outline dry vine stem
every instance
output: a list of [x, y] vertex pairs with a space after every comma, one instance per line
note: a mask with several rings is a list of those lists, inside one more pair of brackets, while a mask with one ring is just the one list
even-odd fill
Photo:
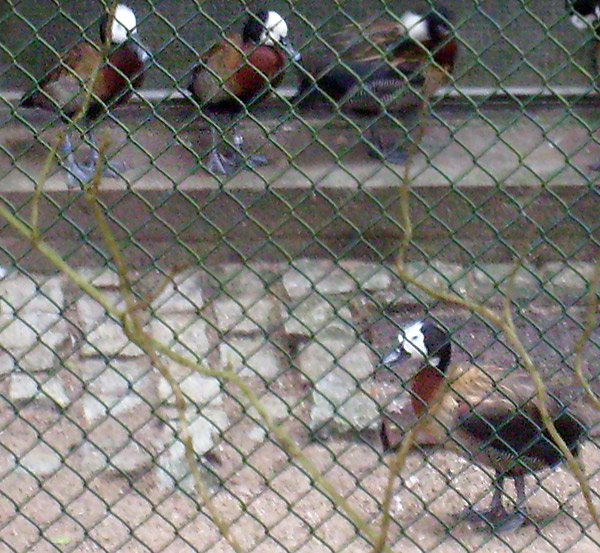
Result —
[[102, 173], [103, 163], [99, 163], [94, 179], [93, 185], [86, 191], [86, 197], [91, 204], [101, 233], [108, 247], [116, 266], [119, 280], [119, 288], [125, 300], [126, 309], [120, 313], [120, 320], [125, 333], [132, 341], [136, 342], [149, 357], [153, 365], [167, 381], [174, 395], [176, 408], [180, 426], [180, 434], [185, 450], [186, 459], [193, 477], [195, 486], [214, 523], [236, 553], [243, 553], [244, 550], [232, 532], [230, 527], [213, 503], [208, 490], [202, 479], [186, 414], [186, 400], [179, 383], [173, 376], [161, 358], [151, 346], [139, 316], [141, 309], [138, 301], [134, 294], [128, 274], [128, 268], [114, 236], [97, 198], [97, 192]]
[[[337, 507], [343, 510], [356, 527], [374, 544], [379, 542], [380, 536], [362, 517], [337, 490], [335, 485], [328, 481], [317, 467], [309, 460], [300, 447], [281, 426], [275, 424], [258, 397], [247, 383], [237, 374], [230, 370], [214, 370], [193, 361], [175, 352], [169, 347], [145, 332], [130, 315], [140, 311], [139, 304], [130, 303], [125, 310], [119, 310], [99, 289], [80, 274], [63, 259], [59, 253], [41, 239], [34, 239], [33, 230], [4, 206], [0, 204], [0, 215], [29, 241], [41, 253], [64, 274], [104, 308], [106, 312], [120, 322], [128, 338], [150, 356], [153, 360], [160, 359], [161, 355], [202, 374], [231, 382], [239, 388], [262, 418], [267, 428], [276, 438], [288, 455], [297, 460], [315, 483], [331, 500]], [[186, 458], [200, 492], [203, 485], [200, 474], [194, 470], [197, 461], [189, 440], [183, 443], [186, 447]], [[178, 403], [178, 417], [182, 396], [176, 392], [178, 384], [165, 365], [159, 362], [157, 368], [164, 371], [165, 377], [172, 387]], [[125, 290], [130, 290], [127, 272], [120, 269], [119, 273], [126, 279]], [[224, 536], [229, 539], [228, 526], [223, 522]], [[186, 425], [185, 416], [180, 421], [182, 428]], [[391, 553], [389, 546], [385, 546], [382, 550]], [[112, 237], [107, 239], [116, 245], [116, 240]], [[210, 499], [206, 507], [210, 509]], [[220, 530], [222, 526], [215, 521]]]
[[[405, 466], [407, 457], [411, 449], [417, 432], [437, 413], [438, 407], [448, 390], [448, 381], [445, 381], [430, 405], [428, 410], [411, 429], [404, 438], [398, 451], [394, 456], [390, 468], [390, 473], [386, 485], [382, 502], [382, 517], [380, 539], [374, 546], [373, 553], [380, 553], [385, 547], [391, 522], [391, 505], [395, 480]], [[410, 211], [410, 199], [411, 195], [409, 187], [412, 180], [410, 174], [416, 159], [416, 155], [420, 149], [425, 135], [427, 118], [431, 105], [432, 95], [429, 88], [426, 88], [419, 115], [419, 123], [415, 139], [410, 141], [408, 161], [405, 165], [399, 189], [400, 220], [403, 234], [397, 258], [397, 263], [403, 266], [406, 252], [412, 241], [413, 229]], [[429, 54], [430, 58], [429, 62], [439, 70], [445, 71]], [[447, 78], [452, 81], [452, 74], [446, 73]]]
[[[169, 346], [158, 341], [146, 332], [139, 318], [139, 313], [147, 307], [148, 300], [138, 300], [133, 292], [126, 264], [97, 197], [105, 156], [101, 150], [101, 160], [92, 181], [85, 189], [86, 199], [91, 202], [102, 235], [108, 246], [117, 268], [121, 291], [125, 297], [126, 309], [120, 310], [95, 286], [70, 266], [58, 252], [44, 241], [39, 232], [37, 206], [29, 225], [10, 211], [8, 207], [0, 204], [0, 215], [66, 276], [103, 307], [107, 313], [119, 321], [127, 337], [148, 355], [157, 369], [170, 385], [175, 397], [181, 436], [185, 449], [186, 458], [197, 489], [214, 523], [236, 553], [245, 551], [233, 534], [230, 527], [213, 504], [201, 476], [185, 412], [186, 408], [185, 397], [178, 383], [162, 360], [165, 357], [202, 374], [231, 382], [239, 388], [262, 418], [267, 428], [276, 438], [288, 455], [300, 464], [319, 488], [344, 512], [360, 532], [374, 544], [381, 542], [380, 534], [375, 531], [337, 490], [335, 485], [328, 481], [308, 458], [299, 446], [281, 426], [275, 424], [259, 398], [240, 376], [231, 370], [214, 370], [174, 352]], [[45, 180], [35, 190], [35, 197], [41, 197]], [[56, 156], [56, 146], [49, 154], [50, 163]], [[391, 553], [389, 546], [384, 546], [382, 550]]]

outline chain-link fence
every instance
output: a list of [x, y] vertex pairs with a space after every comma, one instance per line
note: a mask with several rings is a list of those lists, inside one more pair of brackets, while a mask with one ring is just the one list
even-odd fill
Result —
[[[596, 441], [599, 340], [596, 318], [598, 285], [598, 213], [594, 27], [570, 25], [571, 9], [562, 2], [455, 1], [445, 9], [425, 1], [415, 4], [314, 2], [265, 4], [131, 1], [137, 26], [113, 4], [25, 1], [0, 3], [0, 215], [0, 545], [9, 552], [84, 551], [130, 552], [241, 551], [589, 552], [600, 550], [599, 528], [594, 523], [600, 462]], [[219, 81], [219, 90], [248, 86], [253, 79], [275, 92], [269, 97], [239, 94], [232, 113], [205, 93]], [[446, 372], [451, 388], [436, 396], [445, 348], [453, 343], [453, 362], [472, 363], [483, 372], [472, 381]], [[427, 362], [399, 365], [381, 362], [399, 341]], [[464, 510], [500, 498], [498, 474], [515, 480], [487, 518]], [[279, 49], [286, 36], [279, 21], [259, 14], [266, 8], [282, 15], [301, 60]], [[421, 326], [405, 326], [425, 318], [450, 331], [450, 342], [430, 339]], [[230, 38], [249, 21], [258, 26], [257, 45]], [[113, 55], [125, 51], [138, 55], [139, 67]], [[536, 377], [551, 390], [547, 402], [531, 399], [542, 391]], [[250, 58], [260, 69], [236, 81]], [[579, 454], [585, 477], [574, 466], [566, 450]], [[576, 3], [581, 15], [595, 14], [593, 3]], [[554, 426], [541, 417], [547, 404]], [[104, 17], [104, 44], [96, 35]], [[518, 486], [526, 474], [525, 501]]]

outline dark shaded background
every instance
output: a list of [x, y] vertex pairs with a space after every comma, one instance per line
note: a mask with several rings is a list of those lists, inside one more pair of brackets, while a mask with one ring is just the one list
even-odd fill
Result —
[[[445, 3], [453, 11], [457, 34], [462, 44], [459, 67], [456, 75], [459, 86], [500, 86], [589, 85], [590, 81], [592, 41], [591, 33], [581, 33], [569, 24], [563, 1], [492, 0], [477, 2], [470, 0], [456, 0]], [[154, 65], [146, 80], [146, 88], [170, 88], [188, 85], [190, 70], [200, 53], [210, 46], [223, 30], [240, 29], [247, 9], [260, 8], [276, 9], [289, 21], [293, 41], [306, 53], [319, 46], [320, 39], [347, 23], [350, 16], [361, 20], [385, 15], [389, 12], [400, 14], [407, 9], [418, 10], [430, 4], [426, 2], [387, 2], [374, 0], [367, 2], [320, 0], [289, 2], [274, 0], [266, 4], [213, 0], [209, 2], [186, 0], [129, 0], [128, 4], [139, 14], [141, 36], [155, 54]], [[68, 0], [57, 2], [46, 0], [26, 0], [19, 2], [0, 2], [0, 90], [27, 89], [57, 61], [57, 55], [63, 53], [83, 36], [97, 40], [97, 22], [104, 9], [101, 1]]]

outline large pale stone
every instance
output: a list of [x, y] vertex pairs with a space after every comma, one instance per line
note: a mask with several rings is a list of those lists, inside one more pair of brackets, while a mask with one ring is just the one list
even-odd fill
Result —
[[134, 442], [130, 442], [122, 449], [110, 457], [110, 465], [121, 472], [128, 474], [134, 473], [151, 466], [153, 463], [153, 459], [149, 452], [142, 449], [139, 445]]
[[157, 313], [161, 315], [173, 313], [198, 313], [204, 305], [204, 299], [202, 287], [202, 276], [205, 272], [195, 269], [193, 270], [185, 271], [174, 276], [172, 281], [168, 282], [164, 287], [162, 291], [152, 303], [152, 307]]
[[333, 298], [324, 298], [317, 294], [311, 294], [289, 307], [289, 312], [284, 323], [286, 332], [290, 334], [298, 334], [307, 336], [311, 336], [327, 328], [337, 328], [343, 330], [348, 329], [352, 318], [351, 312], [348, 306]]
[[[462, 266], [454, 264], [450, 264], [436, 261], [431, 263], [425, 263], [417, 262], [407, 264], [406, 268], [408, 273], [422, 284], [434, 290], [448, 291], [450, 289], [462, 296], [468, 291], [471, 286]], [[431, 295], [410, 283], [406, 283], [406, 294], [399, 300], [411, 302], [418, 301], [431, 302], [436, 300]]]
[[[126, 335], [120, 323], [116, 321], [106, 313], [105, 309], [97, 302], [88, 296], [83, 296], [77, 300], [77, 309], [80, 323], [85, 335], [85, 341], [81, 348], [81, 355], [85, 357], [104, 356], [110, 357], [114, 356], [133, 357], [141, 356], [143, 352], [136, 344], [132, 343]], [[120, 294], [116, 292], [104, 292], [106, 296], [112, 304], [122, 309], [125, 305]]]
[[58, 471], [62, 465], [62, 460], [58, 453], [56, 452], [47, 445], [42, 443], [37, 445], [22, 458], [20, 460], [20, 465], [40, 478], [46, 477], [51, 475]]
[[322, 294], [342, 294], [355, 291], [357, 287], [357, 281], [342, 268], [333, 262], [328, 260], [299, 259], [294, 261], [293, 265], [283, 276], [283, 283], [286, 290], [291, 298], [296, 299], [303, 297], [309, 294], [314, 290]]
[[216, 282], [215, 285], [230, 297], [239, 298], [245, 297], [248, 301], [253, 302], [265, 296], [267, 292], [265, 282], [262, 276], [256, 271], [242, 264], [233, 263], [231, 264], [222, 264], [212, 270], [211, 273]]
[[59, 277], [49, 277], [42, 275], [34, 276], [37, 283], [28, 276], [19, 275], [15, 277], [0, 280], [0, 314], [14, 316], [15, 314], [35, 311], [54, 314], [59, 314], [64, 307], [63, 279]]
[[59, 315], [37, 311], [20, 313], [18, 317], [0, 315], [0, 347], [10, 350], [30, 348], [40, 341], [52, 348], [56, 348], [68, 338], [66, 323]]
[[[194, 488], [194, 482], [185, 454], [185, 447], [182, 441], [174, 438], [157, 459], [157, 480], [160, 487], [164, 489], [182, 488], [190, 493]], [[189, 424], [190, 433], [194, 450], [200, 456], [212, 449], [214, 445], [213, 437], [216, 431], [215, 427], [205, 418], [200, 417]], [[215, 487], [217, 483], [214, 477], [210, 476], [208, 471], [198, 464], [203, 477], [204, 483], [210, 487]]]
[[83, 402], [84, 413], [88, 421], [93, 422], [105, 417], [109, 411], [115, 416], [134, 410], [147, 401], [156, 401], [156, 395], [154, 378], [149, 359], [145, 357], [131, 359], [113, 359], [109, 361], [101, 359], [83, 359], [79, 364], [81, 371], [81, 377], [86, 384], [86, 389], [89, 393], [84, 397]]
[[15, 350], [14, 353], [18, 366], [22, 369], [34, 372], [45, 371], [54, 367], [57, 360], [55, 353], [55, 350], [43, 344], [36, 344], [33, 348], [21, 351]]
[[[286, 402], [276, 395], [270, 393], [264, 395], [259, 398], [261, 405], [267, 412], [274, 422], [278, 423], [286, 419], [290, 414], [290, 409]], [[248, 415], [249, 415], [257, 420], [262, 422], [262, 418], [257, 409], [253, 405], [248, 411]]]
[[124, 395], [94, 394], [86, 394], [83, 400], [83, 409], [86, 420], [90, 423], [95, 423], [107, 417], [109, 413], [114, 417], [120, 416], [129, 413], [134, 413], [134, 411], [145, 403], [142, 399], [135, 391]]
[[10, 375], [9, 395], [11, 400], [16, 403], [32, 399], [37, 396], [40, 388], [38, 382], [32, 377], [26, 373], [20, 372], [16, 372]]
[[548, 281], [550, 291], [557, 294], [569, 294], [581, 296], [587, 292], [589, 284], [593, 278], [594, 265], [590, 263], [576, 262], [563, 263], [554, 262], [546, 264], [541, 272], [544, 279]]
[[[76, 305], [77, 313], [84, 330], [88, 331], [94, 328], [98, 323], [103, 321], [110, 317], [102, 305], [89, 296], [83, 295], [77, 300]], [[110, 304], [120, 310], [125, 309], [125, 303], [121, 293], [117, 291], [103, 291], [103, 296], [107, 299]]]
[[313, 396], [314, 401], [311, 413], [311, 429], [317, 429], [331, 422], [342, 429], [350, 427], [359, 430], [372, 426], [379, 418], [379, 408], [376, 402], [366, 393], [358, 388], [356, 380], [348, 373], [338, 368], [329, 372], [317, 382]]
[[119, 288], [119, 275], [113, 270], [106, 267], [86, 267], [79, 270], [80, 275], [92, 284], [99, 288]]
[[134, 343], [129, 340], [120, 324], [116, 323], [111, 319], [107, 319], [98, 324], [93, 330], [86, 335], [84, 343], [81, 348], [81, 355], [85, 357], [104, 356], [110, 357], [114, 356], [131, 357], [143, 356], [143, 351]]
[[109, 407], [97, 398], [87, 393], [83, 399], [83, 411], [86, 421], [91, 424], [96, 422], [106, 417], [108, 412]]
[[284, 369], [284, 364], [280, 355], [274, 345], [268, 342], [261, 336], [254, 337], [231, 337], [219, 344], [222, 366], [227, 369], [231, 369], [238, 372], [241, 376], [250, 377], [258, 375], [269, 381], [275, 379]]
[[57, 376], [54, 376], [42, 384], [42, 391], [40, 395], [47, 398], [63, 409], [69, 405], [70, 399], [66, 391], [61, 378]]
[[[222, 403], [222, 399], [219, 395], [220, 391], [220, 383], [216, 378], [208, 377], [198, 373], [192, 373], [180, 383], [182, 391], [190, 402], [200, 407], [208, 403], [215, 405], [215, 402]], [[174, 404], [175, 398], [171, 387], [167, 380], [161, 377], [159, 383], [159, 397], [162, 402]]]
[[353, 260], [345, 261], [339, 263], [340, 267], [351, 277], [355, 280], [361, 289], [372, 291], [385, 290], [391, 286], [394, 278], [392, 272], [382, 264], [362, 262]]
[[279, 321], [281, 313], [279, 303], [269, 296], [258, 299], [253, 298], [252, 294], [234, 298], [222, 297], [213, 302], [218, 329], [223, 332], [249, 333], [256, 332], [264, 332]]
[[110, 366], [106, 366], [102, 372], [88, 384], [87, 388], [96, 396], [109, 397], [116, 397], [127, 394], [129, 388], [129, 382], [121, 373]]
[[17, 273], [12, 277], [4, 278], [0, 280], [0, 303], [1, 313], [6, 315], [10, 313], [4, 310], [13, 310], [18, 311], [22, 308], [37, 295], [37, 287], [35, 282], [28, 276]]
[[[472, 278], [477, 288], [479, 296], [483, 299], [487, 299], [500, 292], [503, 295], [509, 292], [509, 285], [511, 282], [511, 275], [515, 270], [514, 264], [508, 263], [487, 263], [477, 268], [472, 271]], [[540, 288], [538, 279], [535, 275], [535, 270], [528, 266], [522, 266], [517, 269], [512, 278], [512, 288], [510, 291], [515, 298], [525, 298], [530, 297], [536, 294]]]
[[194, 361], [197, 361], [205, 356], [209, 352], [211, 347], [208, 332], [208, 326], [205, 320], [193, 314], [173, 314], [161, 319], [153, 319], [150, 324], [150, 329], [154, 338], [161, 342], [174, 351]]
[[4, 351], [0, 351], [0, 375], [4, 375], [13, 371], [16, 366], [15, 362], [15, 358], [18, 358], [18, 353], [8, 352]]
[[304, 345], [298, 356], [298, 365], [303, 374], [313, 382], [317, 382], [326, 373], [336, 367], [343, 369], [349, 374], [358, 379], [363, 379], [372, 374], [375, 368], [375, 361], [368, 346], [357, 339], [356, 335], [334, 329], [329, 329], [318, 334], [308, 343]]
[[96, 386], [95, 379], [100, 378], [102, 381], [102, 376], [106, 374], [113, 374], [115, 383], [117, 380], [121, 383], [118, 388], [118, 393], [124, 392], [130, 387], [135, 387], [143, 377], [150, 375], [152, 370], [151, 364], [148, 358], [144, 357], [139, 359], [121, 359], [117, 358], [109, 359], [86, 359], [78, 365], [81, 369], [81, 376], [89, 385]]

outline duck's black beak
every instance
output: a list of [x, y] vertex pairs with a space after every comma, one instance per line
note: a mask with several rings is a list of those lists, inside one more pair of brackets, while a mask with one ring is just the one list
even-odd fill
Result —
[[150, 59], [152, 57], [152, 53], [148, 47], [141, 41], [137, 34], [132, 35], [133, 44], [134, 44], [138, 55], [142, 61], [145, 65]]
[[399, 347], [386, 354], [381, 361], [381, 365], [391, 367], [401, 364], [405, 361], [411, 357], [403, 348]]
[[295, 49], [290, 40], [287, 37], [280, 40], [280, 45], [292, 60], [297, 62], [301, 60], [301, 53]]

